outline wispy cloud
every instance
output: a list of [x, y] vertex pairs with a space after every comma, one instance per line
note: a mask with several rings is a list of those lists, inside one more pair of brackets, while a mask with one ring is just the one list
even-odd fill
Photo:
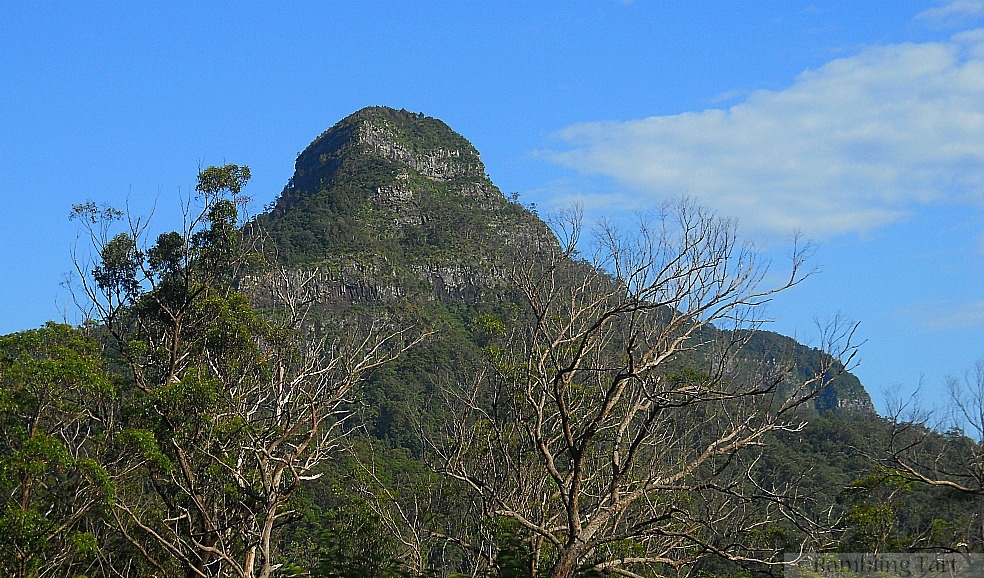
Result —
[[930, 302], [896, 311], [894, 316], [912, 320], [913, 324], [930, 331], [940, 332], [969, 329], [984, 326], [984, 299], [957, 305], [950, 305]]
[[737, 99], [747, 97], [749, 93], [747, 90], [736, 89], [736, 90], [727, 91], [712, 98], [711, 103], [718, 104]]
[[557, 135], [569, 148], [549, 154], [552, 160], [586, 174], [608, 175], [634, 191], [634, 204], [641, 208], [682, 192], [741, 220], [744, 226], [782, 232], [798, 229], [815, 236], [867, 231], [900, 220], [923, 204], [943, 202], [980, 203], [984, 201], [984, 30], [962, 33], [942, 42], [871, 47], [851, 57], [834, 60], [819, 69], [802, 73], [789, 88], [779, 91], [757, 91], [730, 108], [621, 121], [583, 123], [566, 128]]
[[954, 0], [939, 7], [926, 10], [917, 15], [916, 19], [930, 22], [936, 25], [943, 26], [947, 26], [963, 24], [970, 20], [976, 19], [984, 16], [984, 0]]

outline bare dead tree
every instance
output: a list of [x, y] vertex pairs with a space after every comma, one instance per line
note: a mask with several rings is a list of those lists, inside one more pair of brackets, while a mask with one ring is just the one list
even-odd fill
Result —
[[780, 519], [807, 524], [795, 516], [790, 488], [775, 487], [753, 476], [756, 451], [769, 433], [798, 430], [804, 424], [796, 409], [819, 393], [853, 356], [852, 327], [839, 323], [827, 329], [824, 344], [829, 355], [815, 374], [799, 380], [785, 359], [752, 364], [742, 350], [760, 323], [760, 309], [773, 295], [802, 281], [803, 251], [794, 251], [790, 273], [777, 287], [762, 288], [767, 269], [751, 246], [739, 244], [733, 224], [687, 201], [668, 206], [654, 219], [642, 220], [631, 234], [609, 223], [599, 226], [590, 259], [584, 259], [580, 213], [571, 211], [553, 225], [561, 242], [521, 239], [508, 279], [516, 305], [507, 317], [484, 316], [477, 323], [488, 335], [489, 372], [446, 391], [450, 418], [445, 439], [432, 445], [437, 468], [471, 488], [489, 516], [510, 520], [528, 536], [530, 573], [562, 578], [586, 569], [628, 576], [642, 576], [641, 568], [682, 570], [709, 554], [740, 562], [773, 562], [777, 546], [762, 538]]
[[886, 453], [882, 458], [883, 463], [895, 474], [908, 480], [951, 491], [975, 501], [975, 535], [968, 540], [976, 544], [961, 543], [961, 548], [980, 548], [984, 543], [984, 513], [981, 509], [981, 499], [984, 495], [984, 382], [984, 360], [980, 360], [961, 378], [951, 376], [946, 379], [947, 400], [943, 406], [929, 410], [917, 406], [915, 400], [908, 404], [897, 403], [889, 410], [892, 428]]
[[907, 406], [899, 405], [890, 409], [893, 428], [889, 449], [890, 461], [902, 473], [914, 480], [936, 486], [945, 487], [965, 494], [984, 495], [984, 452], [979, 441], [984, 435], [984, 361], [980, 361], [962, 380], [948, 376], [946, 383], [948, 402], [944, 407], [929, 411], [923, 409], [906, 413]]

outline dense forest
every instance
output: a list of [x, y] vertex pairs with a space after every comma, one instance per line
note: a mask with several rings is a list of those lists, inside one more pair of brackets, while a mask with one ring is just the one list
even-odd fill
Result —
[[780, 576], [783, 556], [805, 552], [984, 552], [984, 457], [979, 443], [984, 369], [952, 389], [960, 426], [942, 432], [914, 417], [877, 415], [861, 383], [851, 373], [853, 326], [834, 319], [815, 348], [761, 329], [761, 304], [805, 279], [804, 252], [795, 247], [783, 283], [769, 287], [766, 263], [738, 237], [733, 222], [681, 198], [630, 224], [586, 224], [576, 207], [545, 218], [497, 189], [472, 145], [436, 118], [376, 106], [357, 112], [325, 132], [297, 157], [295, 176], [262, 215], [243, 216], [247, 166], [205, 167], [178, 230], [148, 238], [146, 220], [88, 200], [74, 207], [71, 216], [82, 232], [75, 297], [86, 320], [77, 327], [54, 323], [0, 338], [0, 576], [374, 577], [397, 576]]

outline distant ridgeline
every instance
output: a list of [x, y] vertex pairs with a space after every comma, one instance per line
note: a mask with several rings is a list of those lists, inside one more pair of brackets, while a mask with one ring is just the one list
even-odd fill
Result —
[[[379, 437], [404, 437], [396, 431], [406, 426], [408, 407], [423, 402], [428, 393], [428, 371], [463, 369], [469, 364], [482, 363], [482, 354], [469, 329], [476, 316], [497, 312], [510, 297], [502, 281], [509, 265], [507, 249], [558, 246], [548, 226], [533, 212], [505, 197], [488, 176], [476, 148], [440, 120], [404, 110], [370, 106], [350, 115], [319, 136], [297, 157], [295, 171], [272, 208], [254, 221], [267, 232], [281, 261], [299, 277], [314, 274], [320, 308], [325, 314], [357, 305], [403, 301], [400, 311], [412, 322], [434, 325], [440, 335], [387, 373], [398, 392], [388, 391], [381, 382], [371, 395], [376, 422], [370, 426]], [[822, 353], [773, 332], [758, 331], [747, 345], [743, 355], [751, 362], [793, 358], [799, 375], [806, 376], [822, 365]], [[871, 399], [856, 377], [845, 371], [813, 402], [816, 411], [850, 415], [874, 415]], [[403, 438], [398, 444], [414, 445]]]

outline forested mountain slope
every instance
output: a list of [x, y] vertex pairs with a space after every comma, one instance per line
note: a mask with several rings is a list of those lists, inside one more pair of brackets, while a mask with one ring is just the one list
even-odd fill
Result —
[[[394, 511], [376, 506], [374, 519], [387, 531], [401, 536], [397, 521], [411, 502], [431, 504], [433, 510], [419, 520], [414, 539], [401, 538], [403, 556], [414, 551], [419, 571], [431, 564], [467, 568], [469, 554], [459, 553], [439, 562], [420, 552], [434, 548], [435, 537], [457, 534], [475, 536], [495, 531], [475, 525], [457, 526], [455, 517], [446, 518], [447, 494], [465, 490], [433, 481], [419, 463], [426, 460], [431, 439], [447, 434], [447, 421], [457, 419], [442, 401], [450, 383], [469, 379], [486, 368], [491, 341], [484, 323], [507, 321], [522, 299], [509, 284], [509, 273], [518, 261], [542, 251], [543, 262], [563, 244], [535, 212], [500, 193], [487, 175], [475, 148], [439, 120], [417, 113], [374, 107], [352, 114], [321, 135], [298, 156], [296, 170], [272, 210], [256, 219], [256, 224], [268, 233], [284, 264], [295, 271], [315, 271], [326, 303], [316, 306], [324, 315], [354, 305], [413, 312], [403, 322], [427, 325], [435, 334], [407, 355], [374, 375], [363, 390], [364, 411], [360, 416], [375, 457], [394, 451], [391, 471], [379, 475], [391, 481], [407, 468], [420, 476], [396, 492], [406, 501]], [[823, 418], [818, 426], [811, 425], [792, 442], [779, 435], [771, 440], [784, 458], [763, 461], [776, 469], [770, 476], [801, 484], [803, 471], [816, 471], [816, 479], [805, 479], [812, 506], [817, 512], [830, 507], [845, 487], [870, 467], [857, 446], [845, 447], [830, 455], [825, 440], [837, 423], [856, 424], [857, 431], [882, 427], [859, 380], [830, 359], [829, 354], [768, 331], [753, 331], [741, 338], [742, 350], [735, 362], [753, 370], [769, 363], [789, 364], [791, 381], [806, 380], [817, 372], [829, 371], [832, 380], [800, 410]], [[687, 371], [704, 366], [706, 354], [696, 351], [681, 356], [676, 369]], [[391, 492], [380, 479], [354, 483], [366, 495]], [[698, 337], [710, 343], [725, 333], [708, 324]], [[485, 505], [473, 504], [467, 508], [476, 518]], [[860, 434], [851, 441], [870, 439], [871, 434]], [[688, 421], [715, 418], [693, 415]], [[413, 493], [432, 483], [422, 496]]]

